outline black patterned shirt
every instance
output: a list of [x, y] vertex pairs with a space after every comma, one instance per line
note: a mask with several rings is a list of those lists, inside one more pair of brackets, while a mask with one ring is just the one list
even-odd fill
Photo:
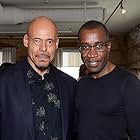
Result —
[[45, 74], [43, 78], [31, 68], [30, 64], [28, 67], [27, 73], [28, 83], [30, 87], [31, 91], [32, 106], [33, 116], [34, 128], [35, 140], [62, 140], [61, 112], [60, 107], [60, 100], [57, 85], [55, 78], [55, 76], [50, 66], [49, 73]]

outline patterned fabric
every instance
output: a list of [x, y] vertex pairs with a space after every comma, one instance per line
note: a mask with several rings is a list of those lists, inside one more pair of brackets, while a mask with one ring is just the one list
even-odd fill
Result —
[[45, 74], [43, 78], [32, 69], [31, 66], [29, 66], [27, 71], [27, 75], [28, 83], [31, 89], [32, 107], [33, 115], [35, 140], [62, 140], [61, 112], [60, 107], [60, 102], [57, 85], [53, 72], [50, 67], [50, 69], [48, 74]]

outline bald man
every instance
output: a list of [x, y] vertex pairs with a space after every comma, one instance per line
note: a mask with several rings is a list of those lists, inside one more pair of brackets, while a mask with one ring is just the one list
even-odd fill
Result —
[[59, 42], [58, 35], [58, 30], [56, 24], [50, 19], [46, 17], [42, 16], [34, 19], [32, 21], [29, 25], [26, 33], [23, 38], [23, 43], [28, 51], [28, 55], [26, 59], [13, 65], [9, 67], [3, 72], [0, 73], [0, 128], [1, 126], [0, 133], [1, 140], [71, 140], [71, 127], [73, 115], [73, 99], [75, 91], [76, 80], [59, 70], [51, 64], [55, 54]]

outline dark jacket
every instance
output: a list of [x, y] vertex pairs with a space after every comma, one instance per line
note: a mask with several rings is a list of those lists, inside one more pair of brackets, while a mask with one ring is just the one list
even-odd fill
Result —
[[[33, 125], [33, 117], [32, 112], [31, 97], [29, 88], [27, 83], [26, 74], [26, 70], [25, 65], [27, 60], [25, 60], [7, 68], [6, 70], [0, 73], [0, 140], [34, 140]], [[73, 105], [75, 89], [76, 81], [71, 77], [51, 65], [56, 77], [58, 88], [60, 95], [61, 104], [62, 126], [62, 130], [63, 140], [70, 140], [71, 134], [71, 128], [73, 113]]]

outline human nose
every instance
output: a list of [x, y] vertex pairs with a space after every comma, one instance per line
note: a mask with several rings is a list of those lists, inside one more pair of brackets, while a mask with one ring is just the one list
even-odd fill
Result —
[[40, 47], [40, 51], [46, 51], [47, 49], [47, 45], [45, 41], [41, 43]]
[[89, 51], [88, 53], [88, 57], [97, 57], [98, 55], [98, 54], [94, 46], [92, 46]]

